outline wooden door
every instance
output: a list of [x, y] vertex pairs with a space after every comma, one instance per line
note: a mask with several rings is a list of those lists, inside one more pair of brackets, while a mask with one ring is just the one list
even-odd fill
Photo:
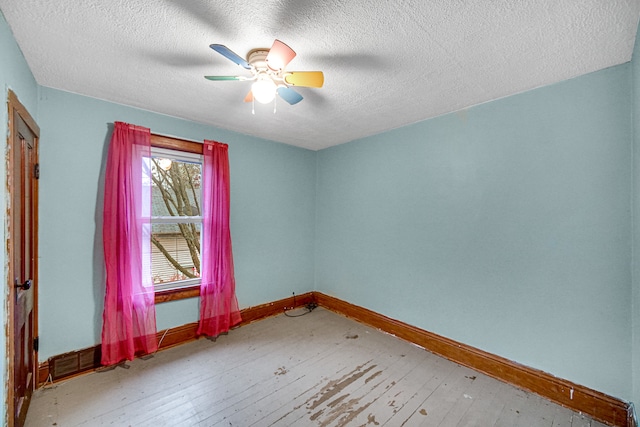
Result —
[[8, 344], [10, 369], [10, 384], [9, 391], [12, 411], [8, 413], [10, 425], [23, 426], [31, 396], [37, 381], [37, 217], [38, 209], [38, 143], [39, 129], [27, 111], [19, 102], [11, 91], [9, 97], [10, 157], [8, 174], [10, 197], [9, 221], [10, 227], [9, 247], [10, 273], [10, 302], [9, 306], [10, 332], [10, 339]]

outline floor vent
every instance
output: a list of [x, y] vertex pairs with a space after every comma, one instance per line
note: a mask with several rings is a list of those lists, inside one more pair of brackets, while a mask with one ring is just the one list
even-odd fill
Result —
[[49, 367], [52, 381], [55, 381], [59, 379], [97, 368], [100, 366], [100, 347], [96, 346], [82, 350], [67, 353], [53, 357], [49, 361]]

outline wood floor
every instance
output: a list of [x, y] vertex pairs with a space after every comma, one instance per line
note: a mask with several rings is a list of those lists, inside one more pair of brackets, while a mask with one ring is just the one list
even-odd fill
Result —
[[[147, 360], [139, 359], [109, 371], [92, 373], [46, 387], [35, 392], [27, 418], [26, 426], [241, 426], [510, 426], [605, 426], [587, 417], [434, 355], [420, 348], [325, 310], [319, 307], [309, 314], [293, 318], [280, 315], [235, 329], [215, 342], [203, 339], [164, 351]], [[304, 312], [296, 309], [291, 315]]]

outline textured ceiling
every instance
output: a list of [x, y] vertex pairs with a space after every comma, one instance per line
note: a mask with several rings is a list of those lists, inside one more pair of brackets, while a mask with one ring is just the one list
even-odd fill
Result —
[[[184, 118], [276, 141], [317, 150], [629, 61], [632, 53], [640, 10], [640, 0], [410, 0], [406, 1], [326, 0], [173, 0], [0, 0], [0, 7], [38, 83], [46, 86]], [[298, 54], [287, 70], [324, 70], [326, 83], [322, 89], [298, 88], [305, 100], [293, 106], [278, 101], [276, 115], [272, 105], [256, 105], [256, 115], [243, 99], [250, 87], [250, 82], [204, 80], [203, 75], [249, 75], [245, 70], [208, 48], [211, 43], [224, 44], [242, 57], [253, 47], [270, 47], [276, 37], [291, 46]]]

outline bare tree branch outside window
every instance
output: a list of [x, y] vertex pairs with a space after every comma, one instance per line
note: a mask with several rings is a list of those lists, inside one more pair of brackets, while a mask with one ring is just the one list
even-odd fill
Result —
[[[152, 216], [201, 216], [200, 203], [201, 165], [187, 162], [175, 161], [168, 163], [161, 164], [161, 159], [152, 158], [153, 199]], [[178, 223], [176, 224], [154, 224], [152, 228], [152, 243], [175, 270], [171, 277], [162, 277], [154, 272], [154, 283], [200, 277], [200, 223]], [[175, 250], [167, 247], [175, 239], [186, 242], [186, 249]], [[189, 254], [190, 264], [177, 259], [179, 254], [184, 260], [185, 252]]]

